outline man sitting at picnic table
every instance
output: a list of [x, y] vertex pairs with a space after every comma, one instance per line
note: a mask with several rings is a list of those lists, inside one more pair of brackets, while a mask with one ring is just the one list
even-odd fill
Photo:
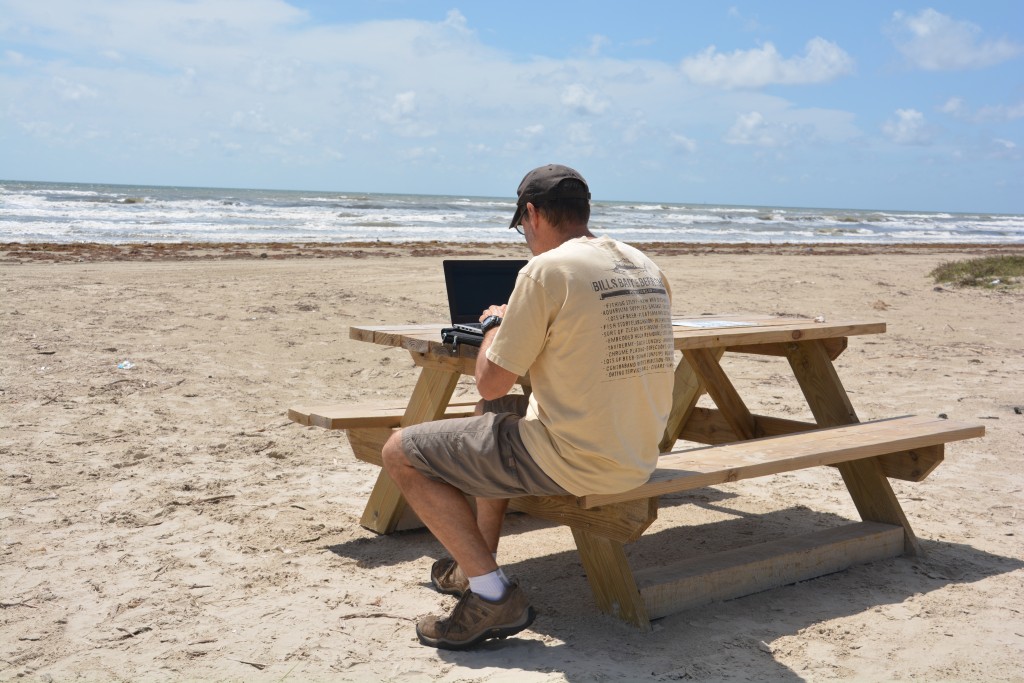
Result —
[[[383, 447], [383, 465], [421, 520], [451, 554], [431, 567], [431, 581], [439, 592], [461, 596], [449, 617], [427, 616], [417, 624], [417, 634], [422, 644], [448, 649], [465, 649], [490, 638], [504, 638], [529, 627], [536, 615], [517, 581], [507, 579], [495, 560], [508, 498], [532, 495], [582, 495], [625, 491], [645, 483], [655, 467], [672, 400], [673, 358], [670, 288], [662, 271], [639, 250], [607, 237], [596, 237], [589, 231], [590, 191], [580, 173], [562, 165], [548, 165], [529, 171], [518, 188], [517, 208], [510, 227], [522, 233], [534, 258], [521, 270], [509, 302], [496, 302], [480, 314], [485, 332], [474, 372], [481, 399], [473, 417], [434, 421], [397, 430]], [[529, 371], [530, 398], [508, 392]], [[463, 494], [476, 497], [476, 514]]]

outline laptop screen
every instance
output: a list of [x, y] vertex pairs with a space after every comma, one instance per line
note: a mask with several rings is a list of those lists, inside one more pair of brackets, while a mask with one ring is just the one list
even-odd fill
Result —
[[478, 323], [482, 312], [492, 304], [507, 304], [514, 287], [518, 272], [527, 264], [527, 260], [495, 259], [485, 260], [456, 259], [443, 261], [444, 272], [452, 324]]

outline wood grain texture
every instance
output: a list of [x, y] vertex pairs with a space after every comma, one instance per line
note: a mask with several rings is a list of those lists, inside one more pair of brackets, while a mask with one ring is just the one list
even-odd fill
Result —
[[643, 597], [648, 615], [653, 619], [720, 600], [726, 600], [810, 579], [840, 571], [854, 565], [896, 556], [903, 552], [903, 531], [900, 526], [860, 522], [801, 536], [753, 545], [635, 572], [635, 582]]
[[[765, 438], [675, 452], [661, 456], [658, 467], [646, 484], [630, 491], [613, 494], [596, 494], [581, 497], [582, 506], [588, 507], [681, 491], [811, 467], [869, 459], [873, 465], [879, 466], [873, 458], [891, 452], [912, 450], [958, 440], [979, 437], [984, 434], [984, 426], [926, 417], [909, 416], [853, 425]], [[879, 478], [888, 485], [880, 469]], [[878, 519], [869, 521], [896, 522]]]

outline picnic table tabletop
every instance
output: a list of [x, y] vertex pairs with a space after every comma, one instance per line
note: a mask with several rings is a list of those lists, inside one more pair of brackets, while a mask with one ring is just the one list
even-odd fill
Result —
[[[737, 313], [706, 315], [673, 315], [673, 337], [676, 350], [766, 345], [820, 339], [837, 339], [860, 335], [885, 333], [886, 322], [867, 320], [828, 320], [823, 317], [808, 317]], [[476, 357], [477, 347], [461, 344], [456, 347], [442, 343], [441, 330], [450, 325], [446, 323], [383, 325], [358, 325], [350, 327], [350, 339], [407, 349], [411, 352], [447, 356]]]

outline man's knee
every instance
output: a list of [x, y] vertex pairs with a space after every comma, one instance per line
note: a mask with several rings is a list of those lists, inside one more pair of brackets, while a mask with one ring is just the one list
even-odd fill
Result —
[[390, 473], [394, 472], [397, 468], [405, 466], [409, 464], [403, 448], [401, 436], [402, 430], [400, 429], [393, 432], [382, 448], [382, 462], [384, 469]]

